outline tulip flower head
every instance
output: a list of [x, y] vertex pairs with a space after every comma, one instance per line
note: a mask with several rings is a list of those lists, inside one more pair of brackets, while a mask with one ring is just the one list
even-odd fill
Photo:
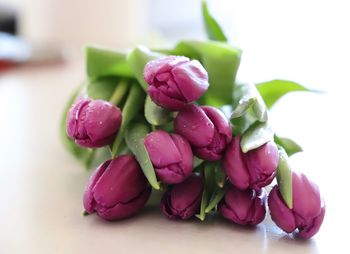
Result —
[[188, 219], [194, 216], [199, 210], [202, 194], [204, 186], [202, 176], [195, 174], [193, 174], [180, 184], [169, 186], [167, 191], [164, 195], [161, 202], [161, 209], [164, 215], [170, 219]]
[[227, 219], [237, 224], [242, 225], [256, 225], [260, 223], [265, 218], [266, 210], [266, 193], [264, 189], [257, 191], [249, 189], [243, 191], [238, 189], [233, 186], [230, 186], [223, 199], [219, 204], [218, 209], [221, 214]]
[[76, 143], [81, 146], [90, 148], [101, 147], [112, 143], [120, 127], [122, 119], [122, 115], [120, 109], [108, 102], [101, 100], [93, 100], [89, 98], [78, 100], [70, 109], [67, 114], [67, 133], [70, 138], [75, 139]]
[[177, 114], [174, 124], [175, 128], [175, 131], [187, 139], [193, 148], [194, 154], [202, 159], [212, 161], [220, 160], [222, 157], [226, 147], [230, 142], [232, 138], [232, 133], [230, 123], [221, 111], [211, 106], [198, 106], [194, 104], [189, 104]]
[[162, 130], [158, 130], [148, 134], [145, 139], [144, 143], [156, 172], [157, 177], [162, 181], [169, 184], [173, 184], [182, 182], [186, 178], [191, 174], [192, 170], [192, 164], [193, 156], [191, 148], [189, 144], [186, 139], [177, 134], [170, 134]]
[[283, 199], [278, 186], [274, 186], [269, 195], [268, 199], [268, 203], [272, 220], [283, 230], [288, 233], [291, 233], [297, 230], [296, 235], [302, 238], [306, 239], [310, 238], [319, 231], [325, 215], [325, 205], [320, 195], [319, 189], [317, 185], [309, 180], [304, 174], [300, 174], [293, 172], [292, 179], [292, 199], [293, 201], [291, 209], [287, 206]]
[[242, 190], [250, 188], [257, 190], [271, 183], [275, 176], [278, 163], [278, 150], [276, 144], [272, 141], [269, 142], [253, 150], [243, 153], [240, 146], [240, 137], [236, 136], [228, 146], [225, 153], [223, 167], [226, 174], [231, 183], [236, 187]]
[[83, 201], [85, 210], [89, 213], [96, 211], [101, 218], [108, 220], [114, 220], [121, 219], [132, 216], [144, 206], [148, 199], [151, 193], [151, 188], [148, 182], [134, 156], [130, 155], [122, 155], [114, 159], [106, 161], [99, 166], [91, 177], [85, 191]]
[[196, 60], [191, 60], [183, 56], [168, 56], [166, 57], [154, 60], [147, 63], [144, 69], [144, 79], [149, 84], [148, 93], [153, 101], [160, 106], [169, 110], [174, 110], [176, 111], [182, 109], [186, 104], [197, 100], [205, 93], [209, 86], [208, 79], [208, 74], [201, 64]]

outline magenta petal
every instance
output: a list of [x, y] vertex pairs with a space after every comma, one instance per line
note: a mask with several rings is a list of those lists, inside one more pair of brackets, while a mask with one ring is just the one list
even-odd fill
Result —
[[196, 59], [192, 61], [175, 66], [172, 70], [173, 75], [176, 83], [183, 96], [184, 96], [187, 102], [197, 101], [205, 92], [209, 86], [208, 79], [208, 75], [206, 71], [203, 67]]
[[182, 110], [178, 114], [176, 118], [174, 123], [175, 131], [184, 137], [188, 140], [190, 144], [196, 147], [203, 147], [209, 145], [212, 141], [214, 134], [215, 127], [211, 120], [207, 116], [202, 108], [193, 104], [189, 104]]
[[182, 157], [170, 134], [162, 130], [158, 130], [148, 134], [145, 138], [144, 143], [149, 155], [152, 162], [154, 166], [159, 168], [166, 167], [167, 165], [181, 162]]
[[108, 160], [100, 165], [94, 172], [91, 176], [87, 185], [86, 189], [84, 193], [83, 200], [83, 204], [85, 209], [88, 213], [92, 213], [94, 210], [94, 204], [95, 206], [93, 195], [93, 189], [95, 186], [97, 182], [103, 174], [108, 166], [110, 164], [111, 160]]
[[151, 86], [149, 87], [148, 87], [147, 91], [153, 102], [157, 103], [156, 104], [169, 110], [178, 111], [176, 110], [181, 110], [186, 105], [185, 102], [175, 98], [172, 98], [166, 95], [161, 91], [152, 86]]
[[182, 169], [183, 173], [186, 177], [190, 175], [192, 171], [193, 167], [193, 154], [190, 145], [186, 139], [185, 139], [181, 136], [177, 134], [171, 134], [171, 137], [173, 141], [181, 155], [181, 161], [179, 165]]
[[169, 56], [162, 58], [151, 61], [146, 64], [144, 70], [144, 78], [147, 83], [151, 85], [155, 84], [154, 83], [155, 76], [158, 74], [166, 72], [171, 71], [172, 68], [179, 64], [189, 61], [190, 60], [186, 57], [180, 56]]
[[300, 174], [293, 172], [292, 184], [293, 186], [293, 211], [301, 217], [306, 219], [310, 218], [314, 218], [320, 214], [321, 206], [321, 201], [320, 192], [318, 186], [307, 178], [304, 174]]
[[82, 134], [79, 134], [79, 129], [81, 129], [81, 120], [79, 123], [79, 115], [80, 117], [82, 111], [86, 111], [82, 109], [84, 109], [88, 106], [91, 101], [92, 100], [88, 98], [86, 99], [80, 99], [75, 102], [72, 106], [67, 113], [67, 118], [66, 122], [67, 126], [67, 136], [73, 139], [77, 138], [77, 137]]
[[112, 207], [119, 203], [126, 203], [138, 196], [146, 187], [148, 183], [139, 166], [137, 162], [133, 156], [129, 155], [122, 155], [111, 161], [111, 162], [105, 171], [103, 175], [97, 182], [93, 190], [94, 194], [94, 198], [96, 202], [101, 206], [106, 207]]
[[114, 220], [126, 218], [131, 216], [138, 212], [146, 203], [151, 193], [151, 188], [149, 185], [145, 190], [141, 192], [141, 194], [132, 200], [127, 203], [118, 203], [112, 207], [110, 208], [99, 207], [95, 210], [101, 218], [108, 220]]
[[256, 195], [256, 192], [253, 190], [247, 190], [243, 191], [236, 188], [231, 185], [226, 193], [223, 201], [220, 202], [219, 209], [220, 213], [226, 218], [238, 224], [243, 225], [256, 225], [260, 223], [264, 219], [266, 211], [265, 204], [265, 197], [263, 192], [261, 195]]
[[164, 195], [161, 202], [161, 208], [163, 212], [168, 218], [172, 219], [179, 218], [183, 219], [187, 219], [193, 216], [199, 209], [202, 192], [204, 187], [202, 178], [200, 175], [192, 174], [183, 182], [179, 184], [171, 186], [168, 190]]
[[243, 155], [241, 151], [240, 144], [240, 136], [236, 136], [228, 146], [226, 150], [224, 158], [223, 165], [224, 170], [230, 181], [233, 185], [242, 190], [249, 188], [249, 176], [246, 167]]
[[205, 113], [213, 123], [218, 133], [222, 135], [222, 136], [225, 140], [226, 144], [230, 143], [232, 139], [232, 130], [230, 124], [228, 120], [222, 112], [214, 107], [208, 106], [202, 106], [201, 108], [203, 109]]
[[319, 230], [322, 224], [324, 219], [326, 207], [323, 203], [320, 214], [315, 218], [313, 219], [311, 224], [306, 227], [302, 229], [299, 229], [298, 236], [305, 239], [308, 239], [315, 235]]
[[293, 212], [289, 209], [283, 200], [279, 192], [278, 185], [274, 186], [270, 193], [268, 197], [268, 205], [269, 207], [272, 220], [276, 223], [276, 225], [286, 232], [289, 233], [293, 232], [296, 228], [296, 224], [295, 219]]
[[[265, 186], [271, 182], [275, 176], [278, 162], [278, 151], [277, 147], [274, 142], [269, 142], [259, 147], [250, 151], [246, 154], [246, 161], [247, 167], [249, 171], [250, 176], [251, 188], [254, 184], [258, 188]], [[268, 181], [265, 180], [268, 179]]]
[[104, 139], [111, 136], [116, 134], [120, 127], [122, 119], [122, 115], [120, 109], [116, 107], [110, 103], [102, 100], [96, 100], [89, 103], [86, 114], [86, 119], [84, 124], [88, 136], [92, 141]]

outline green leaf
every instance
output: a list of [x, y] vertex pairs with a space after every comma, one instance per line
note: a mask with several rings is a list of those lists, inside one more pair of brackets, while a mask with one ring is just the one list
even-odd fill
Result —
[[288, 156], [284, 150], [283, 148], [279, 147], [279, 159], [277, 173], [277, 181], [279, 188], [279, 190], [285, 202], [290, 209], [294, 208], [293, 207], [293, 202], [292, 181], [292, 171], [290, 165], [288, 161]]
[[206, 31], [208, 35], [209, 39], [217, 41], [227, 41], [227, 39], [225, 35], [220, 27], [218, 23], [210, 13], [208, 9], [207, 3], [208, 2], [204, 1], [202, 3], [202, 13], [206, 30]]
[[149, 96], [147, 96], [145, 102], [144, 112], [146, 120], [151, 124], [157, 126], [162, 125], [168, 122], [172, 119], [172, 113], [154, 103]]
[[120, 146], [122, 142], [124, 137], [124, 133], [129, 124], [137, 115], [143, 107], [145, 98], [145, 94], [139, 85], [136, 82], [132, 84], [130, 91], [128, 95], [122, 111], [122, 117], [123, 115], [122, 123], [116, 138], [113, 143], [111, 151], [113, 158], [117, 155], [119, 147]]
[[267, 109], [262, 98], [259, 93], [255, 86], [251, 84], [236, 84], [234, 89], [233, 100], [234, 98], [233, 105], [233, 110], [231, 118], [236, 118], [240, 117], [246, 113], [251, 108], [257, 120], [261, 122], [266, 122], [268, 118]]
[[90, 78], [95, 79], [108, 76], [123, 77], [134, 78], [134, 73], [130, 68], [126, 60], [126, 54], [107, 49], [89, 46], [85, 48], [86, 54], [86, 62], [87, 74]]
[[205, 209], [205, 213], [208, 213], [213, 210], [222, 199], [224, 196], [226, 192], [226, 190], [222, 188], [219, 189], [218, 188], [216, 193], [214, 193], [213, 197], [210, 201], [208, 205]]
[[119, 81], [119, 79], [114, 77], [115, 78], [111, 77], [107, 78], [103, 78], [96, 80], [90, 80], [87, 85], [87, 92], [86, 90], [88, 97], [89, 97], [93, 99], [99, 99], [108, 101], [113, 93]]
[[258, 83], [256, 86], [265, 102], [268, 108], [272, 107], [276, 101], [278, 101], [281, 97], [290, 92], [301, 91], [310, 91], [310, 90], [299, 84], [295, 82], [286, 80], [280, 80], [276, 79], [276, 80], [267, 81], [267, 82]]
[[219, 107], [228, 104], [232, 105], [232, 100], [233, 86], [238, 68], [240, 63], [241, 54], [241, 50], [222, 42], [210, 41], [180, 41], [173, 50], [168, 51], [169, 54], [186, 56], [190, 58], [197, 59], [201, 62], [208, 73], [210, 86], [208, 90], [201, 100], [203, 104]]
[[275, 134], [274, 139], [275, 143], [280, 146], [283, 147], [286, 152], [288, 156], [290, 156], [296, 153], [301, 152], [303, 151], [302, 147], [294, 141], [291, 139], [283, 137], [280, 137], [276, 135]]
[[165, 56], [159, 53], [150, 51], [148, 48], [141, 46], [143, 47], [138, 47], [132, 50], [127, 56], [127, 61], [131, 69], [144, 90], [146, 91], [148, 86], [148, 85], [145, 81], [143, 76], [145, 64], [146, 65], [149, 61]]
[[233, 99], [233, 104], [232, 106], [233, 110], [231, 116], [231, 122], [233, 126], [233, 131], [235, 135], [240, 135], [244, 133], [250, 126], [257, 122], [266, 122], [268, 119], [268, 113], [267, 108], [263, 100], [255, 86], [251, 84], [245, 84], [239, 83], [234, 86]]
[[226, 176], [225, 172], [224, 172], [222, 167], [222, 163], [220, 162], [221, 161], [217, 162], [214, 169], [215, 173], [215, 180], [216, 184], [219, 188], [223, 188], [226, 181]]
[[195, 168], [201, 165], [201, 164], [205, 161], [195, 156], [193, 158], [193, 168]]
[[141, 167], [144, 174], [153, 188], [158, 190], [160, 187], [156, 177], [155, 172], [147, 151], [144, 145], [144, 138], [150, 131], [149, 127], [145, 124], [141, 122], [137, 122], [130, 126], [126, 132], [125, 138], [128, 146], [135, 156]]
[[240, 144], [242, 151], [245, 153], [251, 150], [255, 149], [272, 140], [273, 140], [274, 134], [274, 133], [271, 126], [267, 123], [256, 123], [247, 130], [243, 135]]
[[128, 91], [129, 87], [129, 83], [127, 80], [121, 79], [115, 88], [111, 96], [110, 97], [109, 101], [114, 105], [120, 106], [121, 102], [123, 101], [125, 96]]
[[62, 142], [66, 149], [76, 158], [83, 164], [85, 168], [89, 168], [92, 161], [94, 157], [94, 150], [92, 149], [83, 148], [77, 145], [74, 140], [71, 139], [67, 136], [66, 131], [66, 116], [69, 109], [75, 101], [81, 90], [81, 86], [80, 86], [73, 92], [66, 105], [63, 113], [61, 118], [60, 127], [60, 134]]
[[208, 205], [209, 199], [208, 201], [208, 196], [207, 191], [208, 190], [204, 189], [202, 195], [200, 209], [200, 213], [195, 215], [196, 217], [202, 221], [204, 221], [206, 216], [205, 210]]

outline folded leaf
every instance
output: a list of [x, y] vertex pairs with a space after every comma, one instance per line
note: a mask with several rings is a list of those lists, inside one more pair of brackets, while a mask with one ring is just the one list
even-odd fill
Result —
[[255, 86], [251, 84], [237, 84], [234, 86], [233, 97], [232, 111], [231, 118], [231, 122], [233, 126], [233, 133], [236, 135], [241, 135], [252, 125], [257, 122], [266, 122], [268, 119], [268, 113], [267, 108], [263, 100]]
[[114, 77], [109, 77], [107, 78], [103, 78], [96, 80], [90, 80], [88, 83], [86, 88], [88, 97], [92, 98], [93, 99], [100, 99], [108, 101], [113, 93], [119, 81], [119, 79]]
[[276, 135], [275, 134], [274, 139], [275, 143], [282, 147], [283, 147], [286, 152], [288, 156], [290, 156], [296, 153], [301, 152], [303, 151], [302, 147], [296, 143], [296, 142], [291, 139], [283, 137], [280, 137]]
[[227, 41], [227, 39], [224, 33], [220, 27], [218, 23], [214, 18], [209, 12], [208, 8], [207, 3], [208, 2], [204, 1], [202, 3], [202, 13], [206, 30], [209, 39], [217, 41]]
[[201, 201], [200, 210], [199, 214], [196, 214], [195, 216], [202, 221], [204, 221], [206, 216], [205, 210], [208, 205], [209, 199], [208, 201], [208, 197], [207, 190], [204, 188], [202, 195]]
[[258, 83], [256, 86], [265, 102], [268, 108], [272, 107], [276, 101], [278, 101], [281, 97], [290, 92], [301, 91], [310, 91], [310, 90], [299, 84], [295, 82], [286, 80], [280, 80], [276, 79], [276, 80], [267, 81], [267, 82]]
[[131, 121], [135, 118], [142, 108], [144, 104], [145, 97], [145, 93], [144, 92], [139, 85], [135, 82], [134, 82], [131, 87], [130, 91], [127, 97], [126, 101], [122, 110], [122, 117], [123, 115], [121, 126], [118, 133], [116, 138], [113, 143], [111, 151], [113, 158], [117, 155], [119, 147], [121, 144], [123, 140], [125, 131]]
[[279, 159], [277, 173], [277, 181], [279, 188], [279, 190], [285, 202], [290, 209], [292, 209], [293, 204], [292, 179], [292, 171], [290, 165], [288, 161], [288, 156], [284, 150], [283, 148], [279, 147]]
[[101, 48], [89, 46], [85, 48], [86, 54], [86, 67], [88, 78], [95, 79], [108, 76], [123, 77], [133, 78], [134, 74], [128, 64], [126, 60], [126, 54], [122, 53], [108, 49]]
[[272, 140], [273, 140], [274, 134], [272, 127], [267, 123], [257, 123], [253, 125], [243, 134], [240, 144], [243, 153], [245, 153], [251, 150], [255, 149]]
[[226, 181], [226, 175], [223, 170], [221, 162], [217, 162], [214, 169], [215, 173], [215, 180], [216, 184], [219, 188], [223, 188]]
[[226, 190], [222, 188], [218, 188], [214, 194], [213, 195], [213, 196], [205, 210], [205, 213], [208, 213], [213, 210], [222, 199], [224, 197]]
[[157, 126], [162, 125], [168, 122], [172, 119], [172, 113], [161, 107], [157, 105], [151, 100], [149, 96], [147, 96], [145, 101], [144, 112], [146, 120], [151, 124]]
[[127, 144], [129, 148], [135, 156], [140, 165], [143, 172], [150, 184], [154, 189], [160, 189], [159, 183], [158, 183], [152, 163], [150, 159], [147, 151], [144, 145], [144, 139], [146, 135], [150, 132], [150, 130], [147, 124], [140, 122], [136, 122], [131, 125], [128, 129], [125, 134], [125, 139]]
[[233, 86], [238, 68], [240, 63], [241, 51], [240, 49], [233, 47], [225, 43], [212, 41], [180, 41], [173, 50], [168, 51], [169, 54], [178, 55], [183, 55], [193, 59], [198, 59], [203, 65], [208, 72], [210, 85], [208, 90], [201, 101], [206, 104], [218, 107], [228, 104], [232, 105]]
[[138, 81], [141, 85], [142, 87], [146, 92], [148, 85], [145, 81], [143, 76], [145, 64], [146, 65], [149, 61], [165, 56], [159, 53], [151, 51], [148, 48], [144, 47], [138, 47], [134, 49], [127, 55], [127, 61], [130, 67]]

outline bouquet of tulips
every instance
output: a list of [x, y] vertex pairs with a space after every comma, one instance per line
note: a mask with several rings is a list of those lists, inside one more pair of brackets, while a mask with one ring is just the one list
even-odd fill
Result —
[[[86, 214], [95, 213], [105, 220], [117, 220], [132, 216], [144, 207], [152, 192], [161, 191], [163, 196], [160, 202], [161, 211], [169, 219], [189, 219], [195, 217], [203, 221], [206, 216], [217, 212], [234, 223], [242, 225], [257, 225], [263, 221], [268, 207], [273, 221], [287, 233], [295, 232], [300, 238], [309, 238], [318, 232], [325, 214], [325, 206], [317, 186], [303, 174], [292, 171], [287, 157], [301, 150], [300, 146], [290, 139], [277, 136], [268, 120], [268, 109], [287, 92], [308, 90], [295, 82], [283, 80], [274, 80], [257, 84], [242, 83], [235, 80], [241, 57], [241, 50], [228, 44], [225, 35], [203, 1], [203, 18], [209, 37], [209, 41], [180, 41], [174, 48], [151, 50], [145, 47], [138, 47], [125, 53], [94, 47], [87, 47], [86, 52], [87, 77], [69, 101], [62, 123], [62, 138], [68, 150], [88, 168], [100, 164], [93, 173], [87, 186], [83, 199]], [[265, 187], [271, 184], [276, 177], [276, 184], [267, 196]]]

